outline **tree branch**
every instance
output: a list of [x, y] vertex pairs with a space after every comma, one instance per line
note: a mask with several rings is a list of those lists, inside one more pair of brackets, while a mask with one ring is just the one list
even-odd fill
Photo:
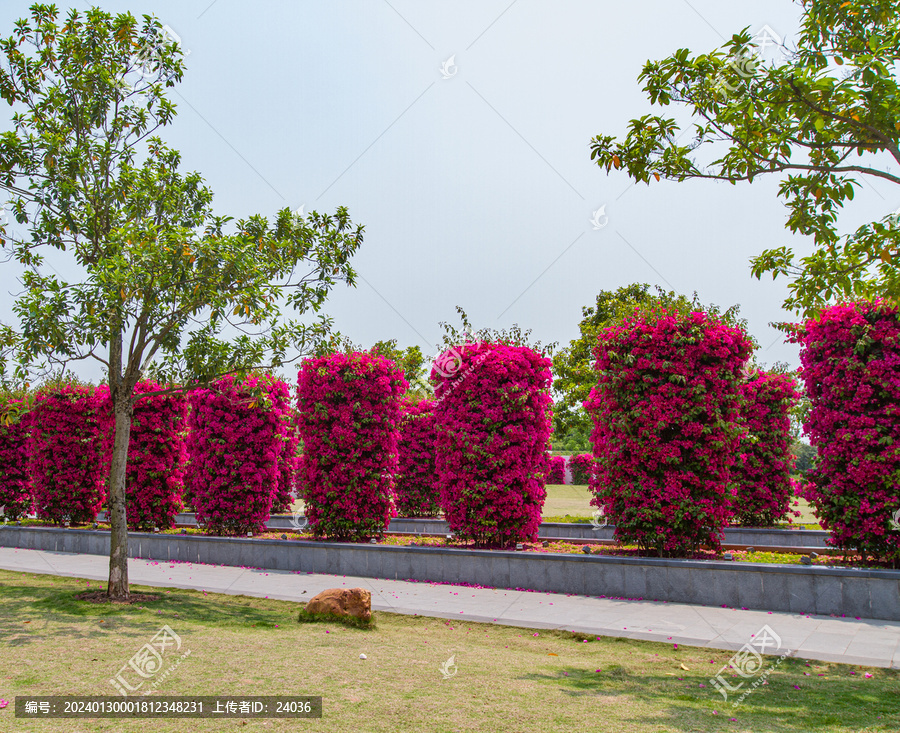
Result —
[[900, 162], [900, 150], [897, 146], [891, 139], [886, 137], [881, 130], [853, 118], [843, 116], [825, 109], [817, 105], [805, 97], [801, 90], [797, 87], [793, 76], [788, 81], [788, 85], [794, 93], [797, 99], [814, 111], [822, 115], [830, 118], [853, 126], [866, 131], [882, 143], [884, 148], [888, 150], [897, 161]]

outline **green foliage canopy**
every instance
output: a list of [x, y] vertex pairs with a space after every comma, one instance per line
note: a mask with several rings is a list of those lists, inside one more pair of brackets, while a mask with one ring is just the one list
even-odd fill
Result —
[[591, 143], [591, 158], [607, 171], [622, 168], [634, 181], [708, 179], [751, 182], [767, 173], [780, 179], [779, 195], [788, 209], [787, 229], [813, 238], [813, 252], [798, 259], [788, 246], [770, 248], [751, 260], [754, 277], [788, 275], [790, 294], [783, 305], [808, 317], [830, 300], [883, 297], [894, 300], [900, 296], [900, 217], [893, 211], [842, 236], [837, 228], [840, 210], [864, 183], [900, 184], [900, 176], [888, 166], [900, 164], [900, 83], [896, 71], [900, 53], [900, 3], [895, 0], [801, 0], [803, 11], [797, 46], [782, 63], [762, 63], [763, 45], [773, 41], [742, 30], [714, 52], [694, 56], [685, 48], [660, 61], [647, 61], [639, 77], [650, 102], [661, 106], [678, 105], [695, 119], [691, 133], [673, 118], [650, 114], [631, 120], [623, 140], [600, 134]]
[[[62, 24], [53, 5], [35, 4], [30, 19], [18, 21], [14, 35], [0, 42], [0, 96], [13, 107], [13, 130], [0, 134], [0, 187], [7, 192], [16, 221], [30, 229], [30, 237], [15, 237], [2, 228], [4, 246], [23, 268], [24, 291], [13, 307], [20, 327], [6, 326], [7, 341], [15, 340], [21, 365], [42, 357], [61, 363], [92, 357], [108, 369], [112, 388], [131, 383], [155, 360], [155, 377], [187, 381], [264, 364], [268, 353], [278, 365], [291, 347], [304, 351], [325, 332], [327, 323], [285, 322], [280, 315], [282, 302], [300, 313], [319, 310], [334, 283], [355, 281], [349, 260], [362, 241], [362, 227], [353, 228], [346, 210], [300, 219], [284, 208], [271, 221], [259, 214], [234, 222], [232, 217], [213, 215], [212, 193], [197, 172], [179, 173], [180, 156], [153, 133], [173, 120], [177, 111], [164, 92], [183, 78], [182, 49], [167, 36], [157, 20], [146, 15], [141, 25], [128, 13], [113, 16], [94, 8], [82, 14], [73, 9]], [[46, 269], [44, 251], [49, 247], [71, 254], [71, 280]]]

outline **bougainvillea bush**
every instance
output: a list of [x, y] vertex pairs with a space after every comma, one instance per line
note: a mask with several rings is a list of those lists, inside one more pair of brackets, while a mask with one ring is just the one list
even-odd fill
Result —
[[394, 477], [398, 468], [398, 446], [402, 396], [408, 386], [401, 368], [385, 357], [359, 352], [332, 354], [304, 361], [299, 371], [297, 421], [303, 452], [297, 474], [297, 494], [304, 500], [309, 525], [315, 535], [343, 539], [363, 539], [382, 535], [393, 516], [397, 516], [393, 499]]
[[794, 458], [791, 452], [790, 410], [799, 397], [794, 380], [788, 375], [758, 371], [753, 373], [740, 387], [742, 402], [741, 410], [746, 432], [739, 447], [738, 460], [731, 470], [736, 493], [734, 499], [734, 519], [744, 526], [771, 526], [788, 517], [794, 490], [790, 476]]
[[[187, 456], [184, 437], [186, 426], [187, 400], [183, 393], [151, 394], [135, 400], [132, 419], [126, 467], [126, 516], [129, 529], [136, 530], [168, 529], [174, 526], [176, 515], [182, 510], [183, 472]], [[108, 398], [108, 390], [103, 390], [108, 432], [104, 449], [105, 459], [110, 455], [114, 433], [114, 423]], [[152, 381], [142, 381], [135, 386], [135, 395], [143, 395], [164, 390], [165, 386]]]
[[793, 340], [801, 345], [800, 371], [811, 406], [804, 429], [818, 453], [816, 465], [807, 473], [806, 497], [811, 501], [822, 526], [831, 532], [830, 542], [838, 547], [898, 563], [900, 559], [900, 525], [900, 493], [900, 317], [897, 307], [879, 301], [841, 304], [823, 310], [818, 319], [809, 320], [794, 333]]
[[443, 355], [431, 372], [431, 379], [437, 382], [435, 393], [438, 434], [436, 463], [442, 507], [451, 530], [462, 539], [473, 539], [480, 544], [496, 543], [504, 546], [536, 538], [546, 493], [545, 482], [549, 466], [547, 455], [551, 430], [550, 361], [528, 348], [479, 342], [454, 347], [452, 357], [458, 368], [452, 371], [440, 367], [449, 360]]
[[108, 427], [104, 415], [105, 392], [86, 385], [72, 384], [42, 388], [36, 392], [31, 417], [31, 428], [27, 444], [29, 469], [31, 473], [34, 508], [38, 518], [58, 523], [86, 523], [94, 520], [106, 497], [106, 476], [104, 456], [104, 436]]
[[571, 457], [569, 465], [572, 473], [572, 483], [576, 485], [589, 485], [595, 461], [593, 454], [578, 454]]
[[561, 456], [553, 456], [549, 458], [550, 467], [547, 482], [549, 484], [560, 485], [565, 484], [566, 462], [565, 458]]
[[292, 409], [282, 415], [282, 419], [285, 435], [278, 461], [278, 483], [271, 510], [271, 514], [280, 514], [290, 511], [296, 493], [296, 474], [300, 459], [299, 446], [299, 438], [294, 411]]
[[739, 384], [742, 368], [752, 351], [752, 342], [742, 330], [705, 313], [652, 309], [637, 313], [601, 331], [595, 351], [598, 382], [584, 405], [595, 421], [592, 442], [597, 463], [591, 480], [592, 502], [616, 525], [616, 539], [662, 555], [686, 556], [705, 545], [719, 550], [723, 530], [732, 514], [729, 471], [735, 460], [740, 436]]
[[294, 498], [296, 469], [297, 471], [299, 440], [295, 415], [291, 401], [290, 386], [281, 380], [274, 380], [269, 387], [269, 393], [273, 406], [279, 417], [278, 432], [279, 436], [278, 479], [271, 509], [272, 515], [289, 511]]
[[4, 507], [3, 513], [6, 519], [15, 520], [28, 514], [32, 508], [31, 481], [28, 464], [27, 445], [31, 419], [30, 409], [26, 399], [20, 397], [7, 399], [4, 405], [0, 406], [0, 507]]
[[241, 381], [230, 375], [221, 378], [207, 388], [191, 391], [188, 396], [190, 407], [186, 445], [188, 456], [185, 480], [198, 521], [212, 534], [233, 535], [262, 531], [270, 516], [272, 504], [278, 489], [279, 473], [278, 460], [284, 445], [283, 421], [271, 393], [277, 380], [269, 375], [250, 375]]
[[400, 433], [398, 471], [396, 478], [396, 507], [399, 516], [412, 517], [437, 517], [440, 512], [439, 490], [435, 465], [435, 447], [437, 439], [433, 401], [424, 399], [414, 403], [404, 399], [402, 416], [399, 428]]

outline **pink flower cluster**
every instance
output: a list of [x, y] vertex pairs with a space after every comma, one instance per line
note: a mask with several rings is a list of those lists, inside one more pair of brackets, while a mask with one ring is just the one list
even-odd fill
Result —
[[435, 461], [436, 427], [433, 400], [421, 400], [415, 404], [404, 400], [402, 417], [400, 425], [399, 460], [395, 487], [398, 516], [411, 517], [437, 517], [441, 511]]
[[279, 475], [279, 459], [283, 452], [285, 428], [273, 391], [282, 393], [287, 400], [287, 387], [269, 375], [250, 375], [241, 382], [231, 376], [223, 377], [208, 388], [191, 391], [188, 397], [191, 409], [188, 422], [189, 430], [186, 443], [188, 462], [185, 473], [185, 483], [199, 522], [212, 534], [234, 535], [263, 531], [278, 491]]
[[27, 446], [32, 414], [25, 407], [25, 401], [21, 399], [12, 399], [0, 411], [0, 415], [8, 410], [8, 422], [0, 420], [0, 506], [5, 507], [4, 514], [8, 520], [15, 520], [29, 513], [32, 507], [31, 480], [28, 463]]
[[808, 320], [791, 339], [801, 345], [801, 373], [811, 405], [804, 431], [819, 453], [815, 466], [808, 474], [811, 483], [806, 492], [823, 527], [831, 531], [830, 542], [837, 547], [888, 560], [900, 561], [900, 532], [892, 525], [900, 510], [900, 315], [897, 306], [880, 301], [840, 304], [823, 310], [818, 319]]
[[595, 460], [593, 454], [578, 454], [571, 457], [570, 462], [570, 466], [572, 474], [572, 483], [576, 485], [589, 485], [592, 477], [595, 464]]
[[289, 511], [294, 499], [295, 479], [298, 461], [299, 438], [289, 385], [277, 379], [269, 385], [269, 392], [273, 406], [279, 418], [278, 432], [279, 438], [278, 479], [271, 509], [271, 514], [281, 514]]
[[[135, 401], [131, 426], [127, 459], [125, 488], [127, 525], [132, 530], [168, 529], [174, 526], [175, 516], [182, 510], [183, 470], [187, 457], [184, 438], [186, 424], [187, 400], [182, 393], [143, 396]], [[96, 390], [103, 398], [103, 415], [106, 432], [104, 443], [104, 463], [108, 465], [115, 435], [108, 388], [104, 386]], [[152, 381], [144, 381], [137, 384], [134, 391], [135, 395], [164, 390], [164, 386]]]
[[557, 485], [565, 484], [566, 464], [565, 458], [561, 456], [554, 456], [549, 459], [550, 466], [547, 481], [548, 484]]
[[106, 497], [106, 469], [103, 452], [106, 421], [103, 414], [104, 391], [80, 385], [66, 385], [59, 387], [39, 390], [35, 396], [31, 427], [27, 445], [29, 467], [32, 475], [32, 486], [34, 505], [38, 518], [61, 524], [65, 522], [84, 523], [93, 521]]
[[298, 495], [304, 500], [309, 524], [316, 536], [343, 539], [361, 539], [382, 535], [393, 516], [397, 516], [393, 500], [394, 479], [398, 466], [398, 446], [402, 396], [408, 386], [401, 368], [387, 358], [365, 353], [333, 354], [304, 361], [299, 371], [297, 423], [304, 450], [297, 474]]
[[437, 383], [435, 394], [438, 431], [436, 464], [442, 508], [451, 530], [462, 539], [473, 539], [479, 544], [494, 543], [504, 545], [536, 538], [546, 493], [545, 482], [549, 467], [547, 455], [551, 430], [550, 361], [528, 348], [486, 343], [469, 343], [454, 348], [437, 361], [430, 378]]
[[616, 527], [616, 539], [662, 555], [688, 555], [705, 545], [719, 550], [724, 528], [731, 516], [730, 469], [735, 460], [740, 434], [739, 384], [741, 371], [752, 350], [752, 343], [744, 332], [698, 312], [684, 314], [663, 312], [643, 318], [636, 315], [602, 331], [594, 351], [598, 382], [584, 405], [596, 423], [591, 438], [597, 463], [590, 483], [593, 505], [601, 508]]
[[760, 372], [740, 386], [742, 401], [742, 415], [747, 431], [738, 450], [740, 460], [732, 467], [732, 475], [736, 488], [734, 516], [744, 526], [771, 526], [788, 517], [794, 489], [789, 476], [795, 459], [790, 451], [790, 410], [799, 397], [794, 380], [788, 375]]

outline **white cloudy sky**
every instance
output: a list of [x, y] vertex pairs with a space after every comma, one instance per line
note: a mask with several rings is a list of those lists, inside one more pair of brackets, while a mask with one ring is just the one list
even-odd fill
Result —
[[[171, 96], [178, 106], [179, 118], [161, 134], [183, 153], [185, 168], [201, 171], [215, 192], [218, 212], [239, 217], [291, 207], [330, 212], [342, 204], [367, 231], [355, 264], [360, 277], [357, 289], [337, 289], [327, 305], [340, 330], [364, 346], [388, 337], [433, 353], [441, 320], [456, 321], [454, 306], [464, 306], [476, 327], [530, 327], [536, 340], [566, 342], [575, 337], [582, 307], [593, 302], [598, 291], [636, 282], [656, 284], [726, 307], [738, 302], [767, 364], [781, 359], [797, 366], [797, 351], [766, 324], [793, 317], [779, 307], [787, 292], [785, 282], [751, 278], [748, 259], [766, 248], [786, 243], [805, 253], [811, 245], [785, 230], [786, 211], [777, 197], [775, 179], [740, 185], [700, 181], [633, 186], [624, 174], [608, 175], [590, 161], [589, 142], [598, 133], [622, 135], [629, 119], [653, 111], [636, 82], [644, 62], [683, 48], [707, 52], [747, 25], [754, 31], [766, 26], [788, 40], [798, 31], [799, 6], [786, 0], [733, 3], [710, 0], [646, 0], [630, 3], [571, 0], [341, 0], [186, 0], [158, 1], [106, 0], [104, 10], [154, 14], [177, 33], [188, 53], [186, 78]], [[844, 231], [898, 208], [894, 191], [868, 185], [840, 222]], [[26, 15], [29, 2], [5, 0], [0, 7], [0, 34], [9, 35], [15, 19]], [[591, 223], [592, 213], [605, 204], [609, 222], [599, 230]], [[10, 294], [0, 296], [0, 319], [11, 320]], [[88, 6], [72, 0], [60, 8]]]

